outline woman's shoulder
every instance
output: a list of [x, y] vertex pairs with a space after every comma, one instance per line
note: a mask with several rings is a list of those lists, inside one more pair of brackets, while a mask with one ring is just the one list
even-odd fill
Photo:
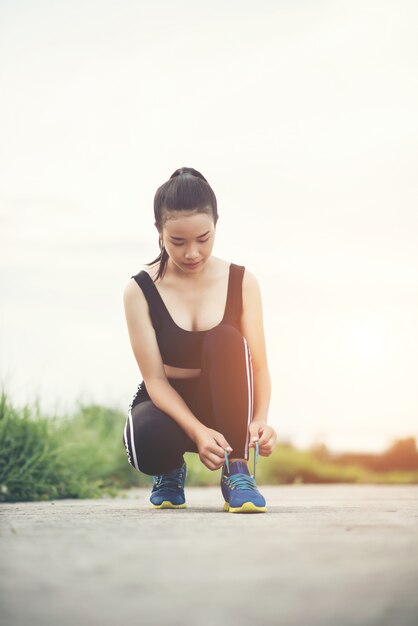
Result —
[[[145, 295], [144, 291], [147, 291], [147, 272], [141, 268], [136, 274], [132, 275], [128, 282], [124, 285], [124, 297], [127, 298], [132, 298], [132, 297], [136, 299], [140, 297], [142, 299], [143, 295]], [[139, 285], [140, 289], [137, 289]]]
[[245, 282], [246, 284], [253, 285], [258, 282], [256, 275], [252, 271], [248, 269], [248, 267], [240, 263], [236, 262], [229, 261], [225, 261], [225, 263], [228, 267], [231, 265], [235, 267], [242, 275], [243, 279], [243, 283]]
[[154, 281], [158, 273], [159, 264], [157, 263], [150, 266], [145, 263], [138, 272], [131, 277], [140, 282], [141, 282], [145, 279], [150, 278]]
[[249, 301], [256, 297], [259, 297], [260, 293], [260, 287], [259, 282], [255, 274], [251, 271], [246, 268], [243, 274], [242, 287], [243, 298]]
[[231, 266], [235, 268], [235, 269], [246, 270], [245, 266], [235, 261], [219, 258], [221, 257], [216, 257], [217, 266], [220, 271], [224, 271], [226, 274]]
[[226, 272], [231, 265], [235, 271], [234, 277], [236, 281], [239, 277], [239, 280], [242, 285], [242, 290], [247, 294], [249, 298], [256, 292], [260, 289], [258, 280], [256, 276], [253, 271], [249, 270], [246, 266], [242, 264], [237, 262], [227, 261], [223, 259], [218, 259], [225, 264]]

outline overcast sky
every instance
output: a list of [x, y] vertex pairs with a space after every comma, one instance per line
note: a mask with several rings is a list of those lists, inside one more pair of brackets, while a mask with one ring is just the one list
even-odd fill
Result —
[[152, 206], [155, 190], [180, 166], [191, 166], [202, 172], [215, 191], [220, 212], [214, 254], [249, 268], [258, 277], [262, 291], [269, 366], [273, 385], [269, 420], [281, 438], [302, 446], [321, 440], [335, 450], [381, 450], [396, 437], [418, 435], [418, 219], [417, 214], [418, 80], [418, 3], [411, 1], [211, 1], [13, 1], [0, 2], [0, 207], [1, 233], [0, 378], [16, 403], [31, 402], [37, 394], [46, 411], [71, 409], [77, 401], [105, 403], [126, 411], [141, 377], [129, 343], [121, 296], [128, 279], [159, 253]]

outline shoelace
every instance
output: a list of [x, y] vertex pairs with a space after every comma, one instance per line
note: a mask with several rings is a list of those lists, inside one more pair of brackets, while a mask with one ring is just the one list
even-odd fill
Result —
[[180, 467], [165, 473], [153, 477], [154, 481], [154, 488], [182, 488], [182, 481], [184, 468]]
[[[238, 489], [246, 489], [250, 488], [257, 489], [255, 481], [256, 475], [256, 464], [258, 459], [259, 453], [259, 444], [256, 440], [254, 451], [254, 467], [253, 476], [249, 476], [246, 474], [233, 474], [227, 476], [228, 480], [232, 483], [232, 485]], [[226, 450], [224, 450], [225, 460], [226, 466], [229, 475], [229, 464], [228, 455]]]

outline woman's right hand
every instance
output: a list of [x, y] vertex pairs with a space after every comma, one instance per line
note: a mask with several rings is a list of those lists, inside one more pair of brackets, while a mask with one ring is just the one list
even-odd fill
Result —
[[199, 429], [194, 438], [194, 441], [198, 449], [199, 457], [203, 464], [211, 470], [216, 470], [222, 467], [225, 461], [225, 457], [224, 450], [231, 453], [232, 449], [222, 434], [215, 430], [202, 425]]

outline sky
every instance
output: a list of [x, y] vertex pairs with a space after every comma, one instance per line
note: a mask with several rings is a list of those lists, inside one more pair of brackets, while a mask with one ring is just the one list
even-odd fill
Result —
[[217, 196], [219, 217], [213, 254], [248, 268], [259, 279], [272, 390], [269, 419], [280, 440], [304, 447], [321, 441], [335, 451], [381, 451], [397, 437], [418, 436], [418, 218], [417, 214], [418, 92], [418, 5], [411, 1], [228, 1], [53, 1], [1, 1], [0, 6], [0, 240], [0, 380], [17, 406], [37, 400], [46, 412], [72, 411], [81, 401], [105, 404], [126, 411], [142, 377], [130, 347], [123, 307], [123, 291], [130, 277], [158, 255], [158, 235], [154, 226], [153, 203], [155, 191], [179, 166], [192, 166], [206, 177]]

